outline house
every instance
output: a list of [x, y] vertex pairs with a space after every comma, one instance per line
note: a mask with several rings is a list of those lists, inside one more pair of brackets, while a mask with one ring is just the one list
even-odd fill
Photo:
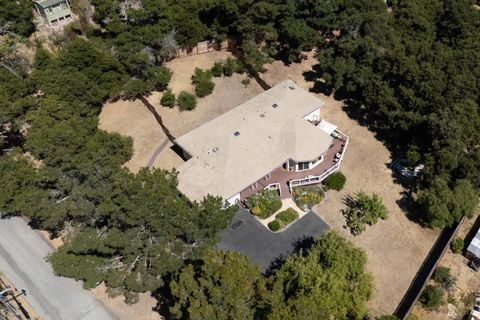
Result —
[[479, 229], [469, 244], [466, 250], [466, 256], [475, 262], [480, 262], [480, 229]]
[[48, 25], [52, 27], [60, 22], [68, 20], [72, 15], [69, 2], [68, 0], [35, 0], [34, 3], [36, 9], [38, 13], [44, 20]]
[[208, 194], [222, 197], [232, 204], [242, 201], [249, 196], [264, 189], [277, 189], [283, 199], [291, 197], [294, 187], [320, 183], [330, 174], [339, 169], [348, 143], [348, 137], [339, 131], [336, 126], [321, 119], [320, 110], [325, 103], [290, 80], [286, 80], [243, 104], [231, 110], [176, 139], [174, 148], [186, 161], [178, 167], [179, 190], [190, 199], [200, 201]]

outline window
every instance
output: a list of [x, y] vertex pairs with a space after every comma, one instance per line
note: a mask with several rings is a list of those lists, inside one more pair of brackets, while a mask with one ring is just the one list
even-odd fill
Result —
[[310, 163], [308, 162], [302, 162], [298, 163], [298, 171], [304, 170], [308, 170], [309, 168]]

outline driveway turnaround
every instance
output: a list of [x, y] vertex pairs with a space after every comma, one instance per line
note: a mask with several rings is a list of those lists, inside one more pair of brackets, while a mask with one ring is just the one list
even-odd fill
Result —
[[19, 290], [25, 289], [27, 293], [26, 299], [44, 320], [110, 320], [117, 319], [88, 291], [83, 289], [80, 282], [67, 278], [54, 276], [51, 266], [45, 261], [45, 257], [54, 250], [46, 240], [28, 226], [22, 218], [12, 218], [10, 219], [0, 219], [0, 270]]
[[235, 215], [229, 228], [224, 231], [221, 236], [221, 240], [217, 246], [220, 249], [228, 251], [236, 251], [251, 258], [252, 261], [260, 266], [264, 273], [271, 265], [276, 263], [280, 259], [290, 254], [297, 248], [302, 246], [302, 242], [307, 242], [313, 238], [328, 231], [329, 227], [323, 220], [314, 213], [310, 212], [292, 225], [283, 232], [273, 233], [266, 228], [258, 221], [246, 210], [242, 208]]

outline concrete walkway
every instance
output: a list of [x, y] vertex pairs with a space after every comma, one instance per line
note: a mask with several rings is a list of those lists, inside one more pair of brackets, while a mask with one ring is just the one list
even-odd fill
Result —
[[45, 258], [53, 249], [46, 240], [28, 226], [22, 218], [12, 218], [10, 219], [0, 219], [0, 270], [19, 290], [25, 289], [27, 293], [26, 299], [44, 320], [110, 320], [117, 319], [88, 291], [83, 289], [80, 282], [67, 278], [55, 276], [51, 267]]

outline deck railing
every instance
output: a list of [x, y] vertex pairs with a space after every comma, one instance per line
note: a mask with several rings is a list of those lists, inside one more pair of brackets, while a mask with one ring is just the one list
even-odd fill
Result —
[[301, 179], [297, 179], [289, 181], [289, 190], [291, 194], [293, 192], [293, 188], [296, 187], [320, 183], [329, 175], [340, 168], [340, 161], [333, 166], [331, 167], [319, 176], [309, 176]]
[[296, 179], [289, 181], [288, 185], [290, 193], [292, 193], [294, 187], [296, 187], [320, 183], [328, 177], [332, 172], [339, 170], [342, 161], [349, 141], [349, 137], [343, 133], [337, 130], [340, 135], [345, 139], [345, 144], [339, 158], [337, 163], [331, 167], [319, 176], [310, 176], [300, 179]]

